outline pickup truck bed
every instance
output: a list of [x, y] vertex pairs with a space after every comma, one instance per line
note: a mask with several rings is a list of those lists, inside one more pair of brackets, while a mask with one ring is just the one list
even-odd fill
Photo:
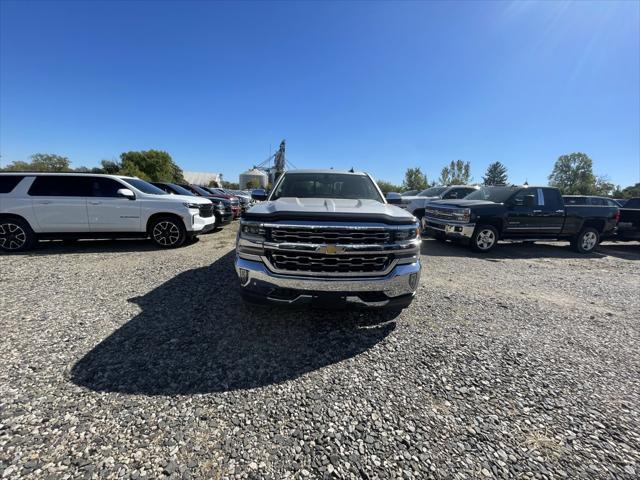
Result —
[[623, 208], [620, 208], [620, 216], [616, 238], [618, 240], [627, 241], [640, 240], [640, 198], [635, 198], [628, 201]]

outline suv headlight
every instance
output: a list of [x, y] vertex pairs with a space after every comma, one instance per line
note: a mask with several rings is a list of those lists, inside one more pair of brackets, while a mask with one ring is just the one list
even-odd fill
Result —
[[192, 203], [186, 202], [182, 204], [189, 209], [197, 209], [199, 210], [201, 206], [201, 204], [197, 203]]

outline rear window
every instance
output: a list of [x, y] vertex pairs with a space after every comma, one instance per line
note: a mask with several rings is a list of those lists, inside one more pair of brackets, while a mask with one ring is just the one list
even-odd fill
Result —
[[29, 190], [28, 194], [32, 196], [54, 196], [81, 197], [90, 196], [91, 188], [90, 177], [78, 177], [63, 175], [58, 176], [37, 176]]
[[0, 194], [6, 193], [10, 193], [24, 177], [24, 175], [0, 175]]

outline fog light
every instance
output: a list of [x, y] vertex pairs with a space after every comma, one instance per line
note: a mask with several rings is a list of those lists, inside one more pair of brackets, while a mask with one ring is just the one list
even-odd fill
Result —
[[412, 273], [409, 277], [409, 285], [412, 290], [414, 290], [417, 288], [418, 280], [418, 274], [416, 273]]
[[455, 229], [456, 232], [462, 232], [462, 227], [458, 226], [456, 226]]
[[241, 285], [245, 286], [249, 279], [249, 271], [246, 269], [240, 268], [239, 271], [239, 276]]

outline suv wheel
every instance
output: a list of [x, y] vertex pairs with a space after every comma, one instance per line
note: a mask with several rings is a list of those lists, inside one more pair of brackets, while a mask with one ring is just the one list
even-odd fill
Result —
[[181, 220], [171, 217], [163, 217], [157, 219], [150, 225], [149, 234], [153, 242], [158, 246], [162, 248], [175, 248], [179, 247], [185, 242], [186, 236], [185, 228]]
[[596, 248], [600, 241], [600, 236], [598, 232], [595, 228], [591, 227], [587, 227], [581, 231], [578, 235], [571, 243], [573, 249], [580, 253], [590, 253]]
[[472, 250], [476, 252], [486, 253], [493, 249], [497, 243], [498, 239], [498, 233], [496, 228], [490, 225], [479, 225], [475, 230], [472, 236], [470, 244]]
[[33, 244], [35, 240], [35, 235], [27, 222], [19, 219], [0, 219], [0, 250], [7, 252], [17, 252], [29, 249]]

